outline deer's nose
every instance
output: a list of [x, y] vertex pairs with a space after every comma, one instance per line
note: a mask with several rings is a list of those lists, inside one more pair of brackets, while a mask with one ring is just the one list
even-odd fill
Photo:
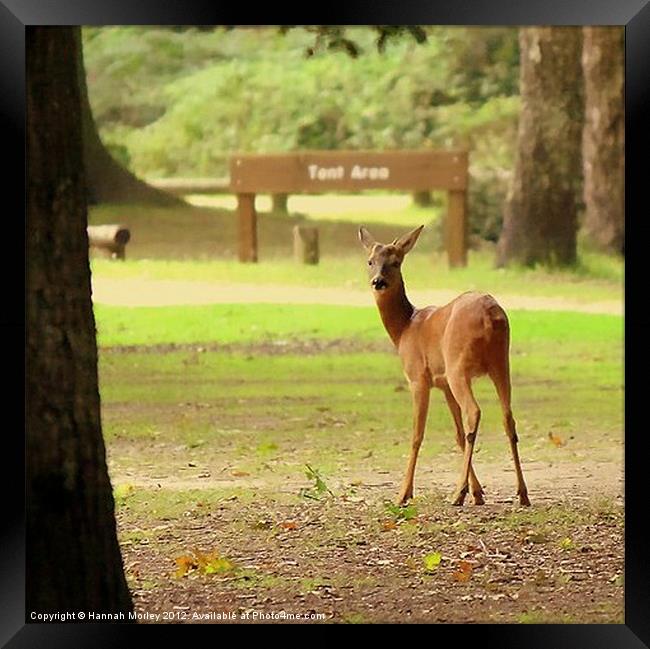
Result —
[[387, 287], [387, 283], [386, 282], [382, 277], [378, 276], [374, 278], [373, 278], [371, 283], [373, 287], [377, 290], [380, 290]]

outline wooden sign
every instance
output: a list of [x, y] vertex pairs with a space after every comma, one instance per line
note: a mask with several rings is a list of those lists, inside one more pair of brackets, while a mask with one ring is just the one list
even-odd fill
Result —
[[281, 194], [316, 193], [335, 191], [361, 191], [371, 189], [386, 189], [407, 191], [444, 190], [448, 191], [448, 210], [445, 235], [449, 266], [466, 266], [467, 254], [467, 220], [468, 152], [464, 150], [413, 150], [409, 151], [313, 151], [279, 154], [240, 154], [232, 157], [230, 163], [230, 189], [237, 195], [239, 215], [239, 259], [243, 262], [254, 262], [258, 261], [257, 238], [257, 218], [254, 205], [255, 193]]
[[457, 150], [441, 151], [402, 151], [388, 152], [342, 151], [306, 152], [279, 154], [238, 155], [231, 158], [230, 173], [231, 190], [236, 193], [317, 193], [335, 190], [350, 191], [373, 189], [388, 189], [412, 191], [432, 189], [465, 190], [467, 186], [468, 160], [466, 151]]

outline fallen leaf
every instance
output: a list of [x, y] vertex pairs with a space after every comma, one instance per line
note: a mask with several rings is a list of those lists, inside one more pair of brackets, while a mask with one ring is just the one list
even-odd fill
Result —
[[549, 431], [548, 436], [551, 442], [557, 447], [561, 447], [565, 445], [566, 443], [562, 438], [556, 435]]
[[178, 579], [186, 575], [189, 571], [198, 567], [198, 565], [196, 561], [193, 557], [188, 555], [184, 555], [175, 559], [177, 569], [175, 575]]
[[397, 528], [397, 524], [395, 521], [391, 520], [386, 520], [382, 522], [382, 531], [387, 531], [392, 530]]
[[470, 562], [466, 561], [460, 561], [458, 565], [458, 570], [454, 572], [452, 576], [455, 581], [462, 582], [467, 582], [471, 578], [473, 571], [473, 566]]
[[250, 476], [250, 473], [244, 471], [235, 470], [230, 472], [233, 477], [245, 477]]
[[441, 562], [442, 556], [440, 552], [435, 552], [425, 555], [423, 558], [423, 563], [426, 571], [431, 572], [437, 569]]
[[234, 564], [226, 558], [221, 556], [216, 550], [211, 552], [205, 553], [197, 549], [191, 555], [183, 555], [175, 559], [177, 567], [175, 574], [176, 578], [183, 578], [189, 571], [196, 570], [204, 574], [211, 574], [229, 572], [234, 568]]
[[231, 561], [223, 557], [217, 557], [211, 558], [203, 567], [203, 574], [211, 574], [227, 572], [231, 571], [234, 567]]
[[287, 530], [296, 530], [298, 527], [297, 523], [296, 523], [292, 521], [285, 521], [287, 522], [282, 522], [281, 521], [280, 526]]

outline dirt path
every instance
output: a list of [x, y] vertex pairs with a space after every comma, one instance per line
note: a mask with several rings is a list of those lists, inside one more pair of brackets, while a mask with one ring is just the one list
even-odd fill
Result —
[[[269, 497], [268, 484], [248, 484], [258, 493], [252, 502], [233, 496], [214, 502], [196, 492], [196, 482], [158, 479], [156, 485], [138, 481], [140, 488], [194, 489], [180, 518], [158, 520], [155, 526], [131, 518], [126, 510], [118, 515], [123, 554], [137, 613], [149, 622], [383, 622], [514, 623], [529, 622], [607, 623], [623, 621], [623, 564], [622, 473], [616, 464], [529, 463], [526, 468], [534, 506], [529, 510], [513, 505], [512, 478], [504, 466], [480, 466], [487, 497], [485, 506], [451, 507], [443, 498], [454, 478], [450, 472], [421, 471], [414, 517], [398, 518], [381, 503], [393, 497], [397, 486], [388, 475], [371, 475], [350, 494], [332, 484], [334, 495], [321, 501]], [[222, 570], [210, 575], [192, 566], [185, 575], [172, 577], [180, 556], [184, 562], [216, 550], [227, 562]], [[221, 480], [204, 480], [205, 488], [223, 485]], [[284, 484], [282, 492], [292, 491], [297, 485]], [[291, 615], [307, 616], [304, 620], [291, 619]]]
[[[526, 471], [532, 499], [538, 504], [560, 502], [563, 498], [583, 501], [593, 497], [601, 497], [619, 501], [623, 496], [624, 478], [622, 462], [566, 461], [555, 462], [537, 461], [526, 461]], [[182, 476], [171, 466], [168, 470], [158, 467], [150, 473], [140, 470], [126, 469], [110, 471], [114, 484], [128, 484], [136, 488], [146, 488], [179, 490], [194, 489], [202, 490], [235, 488], [261, 490], [270, 490], [276, 493], [297, 494], [305, 484], [304, 479], [290, 480], [283, 476], [276, 479], [233, 476], [220, 465], [211, 463], [208, 458], [198, 466], [193, 468], [183, 467]], [[491, 503], [513, 503], [512, 486], [515, 482], [513, 470], [504, 455], [503, 461], [496, 463], [479, 463], [481, 480]], [[435, 489], [443, 493], [452, 491], [456, 481], [458, 457], [439, 457], [433, 462], [422, 463], [418, 470], [419, 492]], [[390, 500], [398, 491], [400, 475], [389, 475], [388, 472], [363, 474], [357, 470], [354, 474], [354, 482], [358, 483], [358, 489]], [[353, 476], [343, 473], [331, 482], [332, 491], [341, 492], [348, 487]]]
[[[151, 306], [202, 305], [220, 303], [324, 304], [352, 306], [373, 306], [372, 295], [367, 291], [333, 288], [272, 285], [264, 286], [253, 284], [171, 280], [135, 279], [114, 279], [93, 277], [93, 299], [96, 303], [120, 306]], [[517, 295], [498, 295], [499, 300], [506, 309], [567, 311], [622, 315], [623, 303], [615, 300], [587, 303], [556, 297], [532, 297]], [[415, 304], [445, 304], [458, 295], [458, 291], [440, 290], [413, 290], [410, 295]]]

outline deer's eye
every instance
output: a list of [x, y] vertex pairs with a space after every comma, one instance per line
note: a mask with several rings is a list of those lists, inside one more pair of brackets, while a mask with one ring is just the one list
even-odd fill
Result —
[[398, 261], [397, 261], [393, 263], [392, 266], [398, 268], [400, 266], [400, 262]]
[[372, 265], [372, 261], [369, 260], [368, 263], [369, 267], [370, 266]]

